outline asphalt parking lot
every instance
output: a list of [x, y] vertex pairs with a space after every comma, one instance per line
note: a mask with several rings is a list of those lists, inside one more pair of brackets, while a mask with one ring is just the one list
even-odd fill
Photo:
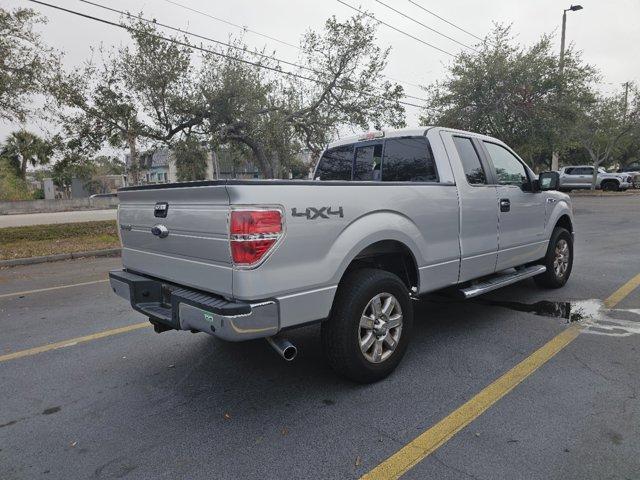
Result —
[[488, 295], [483, 302], [457, 302], [435, 295], [420, 302], [411, 347], [398, 371], [386, 380], [369, 386], [354, 385], [335, 376], [321, 358], [318, 326], [290, 332], [301, 353], [293, 363], [284, 363], [263, 340], [232, 345], [202, 334], [169, 332], [159, 335], [141, 324], [145, 319], [112, 294], [105, 279], [107, 270], [119, 267], [119, 258], [88, 259], [0, 270], [0, 479], [140, 478], [195, 479], [230, 478], [359, 478], [385, 461], [444, 420], [459, 418], [459, 407], [516, 366], [528, 361], [532, 353], [572, 327], [563, 319], [537, 315], [509, 302], [608, 300], [609, 309], [583, 319], [577, 337], [479, 413], [424, 455], [420, 455], [402, 478], [475, 479], [640, 479], [640, 361], [640, 288], [633, 288], [640, 272], [640, 199], [636, 196], [576, 197], [576, 254], [572, 278], [562, 290], [544, 291], [527, 281]]

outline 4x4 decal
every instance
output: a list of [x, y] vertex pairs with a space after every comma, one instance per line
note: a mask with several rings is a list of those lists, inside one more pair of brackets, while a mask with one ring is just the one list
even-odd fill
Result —
[[309, 220], [314, 220], [318, 218], [329, 219], [329, 215], [336, 215], [343, 219], [343, 207], [341, 206], [336, 208], [335, 211], [333, 207], [322, 207], [318, 208], [312, 207], [306, 207], [305, 211], [301, 212], [298, 212], [297, 208], [293, 207], [291, 213], [293, 217], [305, 217]]

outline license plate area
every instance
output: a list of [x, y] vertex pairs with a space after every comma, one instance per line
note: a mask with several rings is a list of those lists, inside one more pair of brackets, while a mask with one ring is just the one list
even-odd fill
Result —
[[165, 284], [161, 284], [161, 306], [165, 308], [171, 308], [172, 306], [171, 296], [173, 291], [176, 290], [176, 287], [171, 285]]

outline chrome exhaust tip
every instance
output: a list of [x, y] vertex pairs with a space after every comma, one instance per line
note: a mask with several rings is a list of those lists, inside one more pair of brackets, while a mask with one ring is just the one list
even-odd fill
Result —
[[297, 355], [297, 349], [289, 340], [279, 337], [267, 337], [266, 339], [269, 344], [284, 360], [289, 361], [294, 360]]

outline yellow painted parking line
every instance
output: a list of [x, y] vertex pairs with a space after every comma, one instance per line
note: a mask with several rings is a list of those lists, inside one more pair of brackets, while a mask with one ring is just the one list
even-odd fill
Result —
[[96, 284], [110, 281], [107, 279], [103, 279], [94, 281], [84, 282], [74, 284], [62, 285], [57, 286], [38, 289], [16, 292], [10, 293], [0, 294], [0, 298], [6, 298], [31, 294], [44, 292], [75, 287]]
[[[578, 335], [581, 329], [580, 324], [574, 324], [563, 331], [481, 391], [468, 401], [430, 428], [411, 441], [397, 452], [360, 478], [365, 480], [384, 479], [397, 479], [445, 443], [461, 430], [477, 418], [489, 408], [542, 366], [573, 341]], [[605, 306], [612, 309], [640, 285], [640, 273], [627, 282], [604, 301]]]
[[640, 285], [640, 274], [638, 274], [622, 286], [612, 294], [604, 301], [604, 305], [608, 308], [613, 308], [631, 293], [635, 289]]
[[152, 326], [150, 322], [142, 322], [122, 327], [103, 331], [85, 336], [78, 337], [63, 341], [49, 344], [24, 350], [18, 351], [0, 356], [0, 362], [3, 362], [59, 349], [69, 347], [99, 339], [149, 327]]

